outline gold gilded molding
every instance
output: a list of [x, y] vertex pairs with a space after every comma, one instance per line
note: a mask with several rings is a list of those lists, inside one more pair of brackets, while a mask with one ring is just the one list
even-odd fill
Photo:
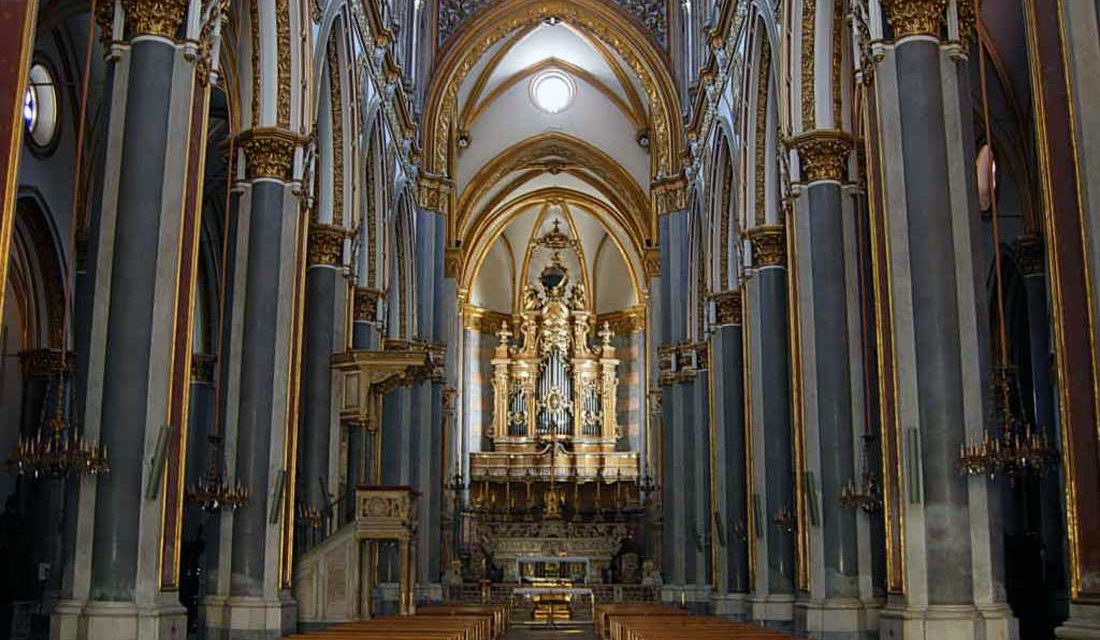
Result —
[[462, 319], [464, 329], [488, 335], [495, 336], [501, 328], [512, 321], [512, 315], [482, 308], [468, 303], [462, 306]]
[[[333, 155], [332, 161], [333, 173], [333, 205], [332, 218], [335, 225], [343, 225], [344, 211], [344, 145], [343, 88], [339, 62], [338, 41], [336, 37], [330, 37], [327, 54], [329, 77]], [[282, 80], [280, 78], [280, 91], [283, 92]], [[282, 107], [282, 100], [280, 96], [280, 111]]]
[[649, 279], [660, 277], [661, 273], [661, 261], [660, 250], [657, 248], [649, 248], [644, 250], [643, 259], [643, 267], [645, 272], [645, 276]]
[[881, 0], [881, 5], [887, 16], [887, 20], [894, 31], [895, 39], [919, 35], [928, 35], [939, 38], [948, 0]]
[[428, 174], [423, 172], [419, 174], [417, 194], [418, 205], [423, 209], [445, 215], [450, 214], [450, 202], [454, 187], [453, 181], [443, 176]]
[[595, 326], [602, 327], [606, 324], [615, 335], [626, 335], [646, 330], [647, 307], [641, 305], [618, 311], [598, 314]]
[[99, 36], [100, 42], [104, 49], [108, 49], [112, 41], [115, 40], [113, 32], [115, 12], [115, 3], [105, 0], [97, 2], [95, 13], [95, 20], [99, 29]]
[[249, 88], [251, 92], [251, 121], [254, 126], [258, 126], [260, 122], [261, 112], [262, 62], [261, 55], [259, 4], [258, 0], [249, 1], [249, 20], [251, 40], [251, 84]]
[[191, 383], [213, 383], [215, 366], [217, 361], [216, 356], [208, 354], [193, 353], [191, 360]]
[[786, 250], [786, 229], [784, 225], [765, 225], [752, 228], [747, 234], [751, 245], [753, 262], [755, 267], [785, 266], [787, 261]]
[[356, 287], [354, 290], [353, 313], [353, 319], [357, 322], [369, 322], [376, 321], [379, 302], [384, 295], [383, 291], [367, 287]]
[[19, 353], [20, 362], [25, 377], [47, 377], [70, 371], [72, 363], [72, 353], [67, 354], [59, 349], [44, 348], [23, 351]]
[[290, 17], [289, 0], [275, 0], [275, 11], [278, 48], [277, 63], [277, 80], [278, 84], [277, 115], [279, 125], [284, 128], [290, 128], [290, 100], [293, 90], [291, 80], [291, 66], [292, 48], [289, 23]]
[[959, 38], [960, 44], [965, 52], [969, 50], [970, 44], [976, 37], [977, 21], [976, 0], [956, 0], [956, 7], [958, 20]]
[[816, 30], [816, 0], [802, 0], [801, 54], [801, 100], [802, 128], [807, 131], [816, 127], [815, 80], [815, 60], [816, 44], [815, 40]]
[[715, 304], [716, 316], [716, 324], [720, 326], [729, 325], [743, 325], [743, 317], [742, 294], [740, 289], [736, 289], [714, 294], [711, 297]]
[[1041, 238], [1036, 235], [1025, 235], [1016, 239], [1013, 244], [1017, 264], [1023, 276], [1043, 275], [1045, 269], [1045, 257]]
[[445, 250], [444, 263], [444, 275], [446, 278], [457, 279], [460, 277], [464, 260], [464, 253], [462, 249], [458, 248], [450, 248]]
[[290, 180], [296, 150], [307, 140], [303, 137], [281, 128], [267, 127], [255, 127], [240, 134], [238, 138], [238, 142], [247, 159], [247, 175], [250, 180], [265, 178], [286, 181]]
[[755, 221], [758, 225], [766, 223], [766, 188], [767, 116], [770, 76], [771, 54], [770, 46], [765, 39], [759, 64], [756, 106], [756, 131], [754, 156], [755, 160], [754, 179], [755, 209]]
[[833, 102], [833, 120], [834, 126], [841, 126], [843, 115], [842, 107], [843, 103], [842, 69], [844, 46], [843, 33], [847, 22], [845, 18], [845, 3], [838, 0], [834, 0], [833, 30], [832, 39], [831, 81]]
[[134, 35], [151, 35], [174, 39], [185, 17], [189, 4], [188, 0], [123, 0], [123, 6], [126, 17], [126, 21], [132, 30]]
[[686, 177], [681, 176], [656, 180], [651, 184], [651, 192], [656, 214], [659, 216], [687, 209], [688, 204], [688, 186]]
[[314, 222], [310, 224], [307, 255], [308, 265], [313, 266], [323, 265], [328, 266], [342, 265], [344, 241], [348, 234], [341, 226], [329, 225]]
[[854, 147], [854, 141], [851, 135], [837, 130], [818, 130], [806, 132], [787, 141], [798, 153], [801, 164], [802, 182], [811, 183], [826, 180], [842, 182], [847, 178], [848, 159]]
[[668, 386], [692, 382], [698, 374], [705, 372], [709, 369], [709, 341], [695, 343], [687, 342], [658, 346], [658, 374], [659, 383], [663, 386]]
[[437, 68], [425, 111], [425, 159], [427, 168], [437, 173], [447, 173], [452, 158], [450, 137], [457, 129], [459, 91], [465, 80], [484, 56], [497, 42], [518, 30], [540, 23], [551, 16], [566, 22], [605, 44], [618, 54], [640, 80], [648, 100], [653, 124], [657, 176], [679, 173], [683, 143], [680, 134], [680, 115], [675, 84], [660, 53], [651, 44], [649, 38], [615, 10], [596, 0], [556, 0], [534, 3], [523, 0], [502, 0], [489, 10], [479, 13], [447, 49]]

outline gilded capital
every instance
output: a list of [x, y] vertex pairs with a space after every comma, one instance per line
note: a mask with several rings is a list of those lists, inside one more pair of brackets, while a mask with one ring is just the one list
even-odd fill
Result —
[[211, 383], [214, 379], [214, 370], [216, 362], [216, 357], [212, 355], [196, 353], [192, 355], [191, 366], [191, 378], [192, 382], [203, 383]]
[[917, 35], [929, 35], [939, 38], [944, 19], [944, 15], [947, 5], [947, 0], [882, 0], [881, 4], [887, 16], [888, 21], [894, 32], [895, 39]]
[[688, 187], [686, 178], [679, 176], [677, 177], [658, 180], [652, 183], [651, 190], [653, 200], [658, 216], [687, 209]]
[[747, 233], [752, 249], [753, 264], [757, 267], [786, 266], [786, 229], [784, 225], [763, 225], [752, 229]]
[[421, 173], [418, 180], [417, 197], [418, 205], [423, 209], [446, 215], [448, 214], [450, 207], [450, 198], [453, 191], [453, 182], [445, 177]]
[[1025, 235], [1016, 239], [1013, 245], [1017, 264], [1024, 277], [1044, 274], [1044, 253], [1041, 239], [1035, 235]]
[[660, 250], [656, 248], [649, 248], [644, 251], [643, 260], [643, 265], [646, 277], [650, 279], [659, 277], [661, 272], [661, 263]]
[[285, 181], [290, 180], [296, 150], [305, 142], [305, 138], [286, 130], [272, 127], [255, 127], [239, 135], [239, 143], [247, 159], [247, 175], [249, 179], [270, 178]]
[[44, 348], [24, 351], [19, 354], [25, 377], [47, 377], [70, 371], [70, 358], [63, 350]]
[[341, 227], [318, 223], [311, 223], [309, 230], [308, 253], [307, 257], [309, 266], [316, 266], [320, 265], [331, 266], [342, 264], [344, 241], [347, 235], [346, 231]]
[[365, 287], [356, 287], [354, 291], [354, 301], [353, 308], [354, 320], [357, 322], [370, 322], [377, 320], [377, 313], [379, 302], [383, 295], [381, 291]]
[[847, 178], [848, 159], [854, 147], [853, 138], [847, 133], [836, 130], [817, 130], [804, 133], [789, 140], [789, 144], [797, 151], [800, 160], [802, 182], [809, 183], [828, 180], [841, 182]]
[[730, 325], [743, 325], [742, 296], [740, 289], [736, 289], [715, 294], [712, 297], [715, 304], [716, 316], [716, 324], [721, 326]]
[[444, 263], [444, 275], [446, 278], [457, 279], [460, 277], [464, 258], [463, 250], [459, 248], [450, 248], [445, 250]]
[[[125, 12], [127, 25], [131, 28], [134, 35], [151, 35], [169, 38], [175, 38], [186, 14], [189, 4], [188, 0], [123, 0], [123, 7]], [[114, 3], [104, 2], [108, 6]]]

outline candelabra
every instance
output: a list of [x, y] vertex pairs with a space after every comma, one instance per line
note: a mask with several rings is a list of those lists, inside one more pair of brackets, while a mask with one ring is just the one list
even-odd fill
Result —
[[858, 508], [869, 514], [876, 512], [882, 505], [882, 495], [877, 479], [873, 474], [864, 473], [858, 485], [851, 479], [842, 489], [840, 500], [841, 504], [848, 508]]
[[188, 486], [185, 491], [186, 500], [208, 513], [215, 513], [224, 508], [235, 510], [248, 502], [249, 498], [249, 490], [238, 481], [232, 485], [222, 477], [219, 460], [223, 438], [215, 432], [208, 437], [211, 452], [209, 469], [206, 475], [195, 483]]
[[987, 432], [980, 442], [962, 445], [959, 457], [960, 470], [967, 475], [986, 475], [993, 479], [999, 476], [1005, 476], [1013, 483], [1017, 477], [1033, 473], [1041, 473], [1057, 461], [1057, 451], [1046, 437], [1021, 417], [1013, 408], [1014, 399], [1018, 397], [1016, 389], [1015, 368], [1011, 366], [1000, 366], [995, 368], [993, 377], [995, 414], [1001, 431], [997, 435]]
[[772, 518], [773, 523], [782, 531], [788, 533], [792, 533], [794, 529], [795, 518], [787, 507], [784, 506], [779, 508]]
[[12, 474], [38, 479], [46, 477], [59, 478], [70, 475], [91, 476], [110, 474], [107, 446], [99, 447], [81, 438], [75, 425], [67, 423], [65, 416], [65, 387], [64, 374], [59, 374], [54, 414], [46, 425], [47, 434], [40, 429], [33, 437], [21, 437], [6, 464], [7, 470]]

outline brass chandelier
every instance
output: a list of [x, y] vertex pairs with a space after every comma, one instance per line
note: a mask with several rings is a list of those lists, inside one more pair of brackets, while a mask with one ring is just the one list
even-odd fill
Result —
[[219, 462], [223, 437], [216, 432], [209, 436], [211, 456], [210, 466], [205, 476], [195, 483], [188, 486], [185, 491], [186, 500], [208, 513], [216, 513], [224, 508], [235, 510], [248, 502], [249, 498], [249, 490], [238, 481], [231, 484], [222, 476]]
[[[994, 366], [992, 380], [994, 409], [993, 417], [999, 429], [993, 432], [987, 430], [981, 442], [961, 444], [958, 462], [961, 472], [970, 476], [987, 475], [991, 480], [1003, 475], [1011, 482], [1024, 475], [1041, 473], [1057, 462], [1057, 449], [1040, 429], [1036, 429], [1022, 414], [1016, 367], [1011, 364], [1008, 347], [998, 213], [996, 192], [990, 197], [998, 326], [998, 365]], [[979, 43], [979, 64], [986, 142], [992, 149], [992, 141], [984, 50]]]
[[94, 476], [110, 473], [106, 446], [98, 447], [82, 438], [75, 426], [67, 421], [65, 415], [65, 373], [60, 373], [57, 379], [56, 399], [53, 415], [45, 425], [46, 429], [40, 429], [35, 435], [21, 437], [14, 451], [5, 464], [10, 473], [35, 479], [48, 478], [62, 478], [70, 475], [83, 476]]

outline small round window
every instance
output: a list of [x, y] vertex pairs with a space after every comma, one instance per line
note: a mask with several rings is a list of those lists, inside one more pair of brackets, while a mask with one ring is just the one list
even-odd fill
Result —
[[575, 84], [569, 76], [559, 70], [549, 70], [537, 75], [532, 81], [530, 87], [531, 99], [540, 110], [550, 114], [556, 114], [565, 110], [571, 105], [575, 95]]
[[36, 62], [31, 68], [26, 89], [24, 95], [22, 112], [27, 140], [34, 150], [45, 151], [50, 147], [56, 138], [59, 120], [59, 96], [53, 75], [45, 65]]

